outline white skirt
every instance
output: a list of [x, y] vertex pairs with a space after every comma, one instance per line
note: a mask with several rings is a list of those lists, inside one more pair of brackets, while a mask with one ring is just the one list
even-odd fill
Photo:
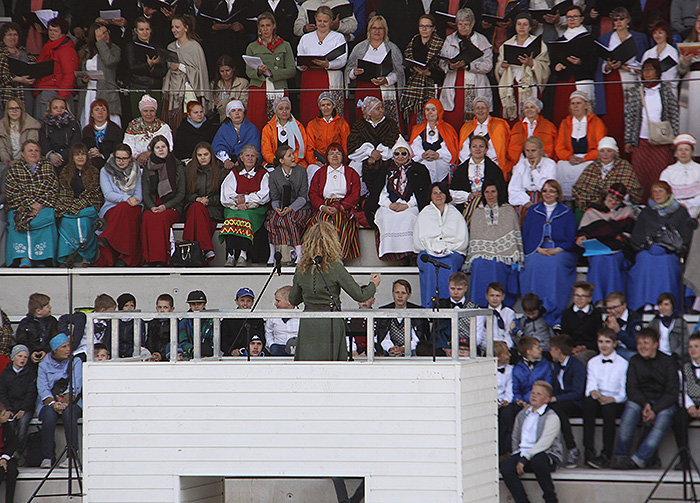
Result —
[[568, 160], [561, 160], [557, 162], [556, 169], [556, 180], [561, 185], [562, 191], [562, 196], [564, 200], [572, 200], [572, 188], [586, 167], [594, 161], [586, 161], [576, 165], [571, 164]]
[[380, 233], [379, 240], [379, 257], [389, 253], [400, 253], [413, 252], [413, 232], [419, 212], [418, 207], [411, 207], [403, 211], [399, 212], [394, 211], [386, 207], [381, 207], [376, 211], [375, 218], [375, 223]]

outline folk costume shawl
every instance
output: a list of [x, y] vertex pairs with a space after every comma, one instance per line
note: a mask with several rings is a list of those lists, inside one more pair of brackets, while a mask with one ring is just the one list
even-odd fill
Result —
[[493, 260], [510, 265], [524, 263], [524, 253], [519, 219], [513, 207], [507, 204], [491, 207], [485, 204], [479, 206], [474, 210], [470, 223], [470, 240], [466, 263], [470, 266], [475, 259], [480, 258], [487, 260]]
[[429, 254], [437, 257], [446, 256], [454, 252], [466, 255], [468, 246], [469, 236], [466, 222], [463, 216], [455, 207], [447, 203], [442, 214], [432, 201], [419, 214], [413, 234], [414, 252], [419, 253], [424, 250]]
[[[439, 134], [446, 144], [448, 149], [452, 155], [451, 163], [456, 163], [458, 159], [459, 149], [459, 139], [457, 133], [451, 125], [444, 121], [444, 107], [440, 100], [432, 97], [426, 104], [432, 104], [436, 106], [438, 113], [438, 120], [436, 124]], [[414, 126], [410, 134], [409, 144], [412, 144], [414, 140], [425, 132], [428, 124], [427, 119], [422, 122]], [[425, 105], [422, 113], [425, 120]]]
[[617, 158], [608, 173], [603, 177], [601, 161], [597, 160], [586, 167], [572, 188], [572, 195], [578, 209], [585, 212], [592, 204], [600, 202], [601, 194], [614, 183], [622, 183], [627, 189], [630, 203], [634, 205], [640, 204], [643, 190], [631, 165], [627, 160]]
[[14, 227], [19, 232], [27, 232], [31, 221], [34, 217], [31, 213], [31, 205], [37, 202], [48, 208], [54, 208], [57, 202], [58, 188], [58, 182], [55, 171], [46, 158], [41, 157], [36, 167], [36, 171], [32, 172], [28, 164], [24, 159], [20, 159], [9, 171], [6, 181], [6, 192], [7, 202], [6, 207], [7, 211], [15, 210], [14, 217]]
[[635, 221], [634, 210], [630, 206], [622, 205], [613, 210], [603, 205], [594, 204], [585, 212], [579, 225], [577, 236], [584, 236], [597, 239], [613, 250], [621, 250], [624, 245], [628, 243]]
[[209, 79], [205, 55], [200, 44], [194, 40], [189, 40], [180, 46], [177, 41], [171, 42], [166, 49], [178, 53], [179, 70], [169, 70], [164, 79], [163, 84], [164, 95], [168, 101], [168, 110], [173, 111], [186, 105], [188, 92], [193, 92], [193, 96], [199, 97], [206, 110], [206, 104], [209, 86]]
[[[401, 95], [401, 103], [404, 115], [408, 119], [411, 113], [420, 114], [425, 103], [434, 96], [434, 89], [435, 83], [431, 77], [418, 74], [419, 73], [409, 72], [409, 77], [406, 86]], [[445, 40], [433, 33], [427, 44], [427, 57], [425, 62], [427, 65], [427, 69], [437, 70], [439, 57]], [[422, 44], [420, 35], [416, 34], [412, 39], [405, 51], [405, 58], [410, 59], [414, 59], [418, 57], [415, 53], [418, 45]]]

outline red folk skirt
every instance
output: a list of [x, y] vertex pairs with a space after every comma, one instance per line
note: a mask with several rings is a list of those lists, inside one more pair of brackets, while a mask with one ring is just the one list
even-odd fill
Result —
[[95, 265], [99, 267], [110, 267], [114, 265], [116, 260], [120, 257], [128, 267], [140, 266], [142, 259], [140, 236], [143, 209], [140, 205], [131, 206], [126, 202], [121, 202], [107, 212], [104, 217], [107, 223], [106, 229], [100, 234], [98, 242], [99, 248], [99, 255]]
[[645, 139], [640, 138], [638, 146], [634, 148], [631, 159], [633, 169], [643, 189], [642, 199], [642, 203], [646, 202], [650, 196], [650, 189], [652, 184], [658, 180], [661, 173], [665, 168], [674, 162], [672, 149], [670, 145], [662, 145], [656, 146], [652, 145]]
[[170, 234], [172, 225], [180, 220], [180, 212], [174, 209], [168, 209], [160, 213], [154, 213], [150, 209], [146, 209], [143, 213], [143, 219], [141, 229], [141, 235], [143, 259], [146, 264], [151, 263], [158, 262], [166, 264], [170, 264], [171, 260], [170, 249]]
[[268, 123], [267, 112], [267, 96], [265, 86], [250, 86], [249, 91], [246, 115], [249, 121], [255, 125], [258, 130], [261, 130]]
[[[575, 82], [573, 78], [571, 78], [567, 81], [559, 82], [555, 89], [554, 106], [552, 121], [558, 129], [560, 124], [569, 114], [569, 100], [571, 93], [577, 90]], [[563, 85], [568, 82], [571, 85]]]
[[618, 70], [614, 70], [610, 74], [604, 75], [606, 108], [606, 113], [601, 118], [607, 126], [608, 136], [612, 136], [620, 147], [621, 154], [623, 151], [625, 130], [624, 119], [624, 92], [620, 74]]
[[215, 220], [211, 218], [209, 211], [206, 206], [196, 201], [190, 205], [187, 211], [183, 235], [183, 240], [190, 241], [197, 241], [204, 252], [213, 250], [212, 236], [216, 229], [217, 224]]
[[[359, 255], [359, 238], [357, 232], [357, 226], [355, 220], [343, 211], [339, 211], [334, 215], [330, 215], [317, 209], [309, 222], [309, 226], [322, 221], [328, 221], [336, 227], [341, 245], [343, 257], [345, 259], [356, 259]], [[325, 199], [324, 205], [334, 205], [339, 200], [333, 199]]]
[[465, 101], [464, 78], [464, 71], [459, 70], [457, 73], [455, 85], [455, 90], [454, 107], [452, 111], [445, 111], [444, 114], [443, 119], [455, 129], [458, 133], [464, 124], [465, 122]]
[[305, 125], [319, 115], [318, 98], [321, 93], [329, 89], [329, 83], [328, 72], [324, 69], [312, 68], [302, 72], [300, 98], [300, 106], [299, 121]]

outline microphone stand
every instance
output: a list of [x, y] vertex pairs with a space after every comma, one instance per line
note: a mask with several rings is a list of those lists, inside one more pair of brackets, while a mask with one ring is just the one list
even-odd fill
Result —
[[[82, 465], [77, 450], [73, 445], [73, 439], [72, 424], [75, 419], [73, 405], [77, 404], [74, 393], [73, 368], [75, 357], [72, 346], [74, 338], [73, 329], [73, 277], [72, 272], [76, 256], [85, 248], [90, 238], [89, 234], [68, 257], [64, 263], [68, 273], [68, 334], [71, 346], [70, 355], [68, 359], [68, 385], [69, 409], [70, 421], [62, 421], [69, 440], [64, 448], [26, 503], [30, 503], [37, 497], [66, 496], [71, 499], [75, 496], [82, 496], [83, 491], [82, 478]], [[37, 495], [48, 480], [53, 472], [58, 466], [65, 455], [68, 461], [68, 485], [66, 494]], [[72, 486], [74, 478], [78, 481], [79, 493], [75, 494]], [[97, 230], [97, 225], [92, 225], [91, 232]], [[72, 474], [75, 469], [75, 475]]]
[[[700, 480], [700, 470], [692, 454], [689, 444], [689, 421], [687, 412], [685, 408], [685, 400], [687, 385], [684, 369], [685, 361], [690, 359], [688, 353], [688, 347], [686, 343], [681, 349], [680, 361], [681, 385], [680, 393], [682, 410], [676, 412], [681, 414], [682, 424], [683, 442], [650, 493], [645, 502], [656, 501], [692, 501], [696, 503], [700, 502], [700, 497], [696, 491], [695, 486]], [[698, 227], [698, 220], [691, 218], [688, 222], [689, 236], [684, 240], [680, 255], [680, 273], [679, 277], [680, 295], [679, 303], [680, 313], [679, 319], [682, 328], [681, 341], [687, 328], [684, 318], [685, 310], [685, 286], [683, 280], [694, 232]], [[678, 459], [681, 463], [683, 475], [682, 481], [683, 493], [682, 499], [676, 498], [654, 497], [655, 493], [664, 481], [667, 475], [673, 468]], [[694, 472], [699, 479], [694, 480]]]
[[[275, 273], [281, 276], [281, 253], [278, 251], [274, 254], [275, 262], [271, 271], [257, 299], [251, 309], [250, 314], [254, 311], [261, 299]], [[244, 320], [244, 324], [239, 329], [234, 339], [233, 344], [228, 350], [229, 354], [233, 351], [235, 343], [240, 335], [244, 327], [247, 333], [247, 343], [246, 348], [247, 360], [250, 361], [250, 345], [252, 338], [249, 321], [251, 316], [249, 316]]]
[[[320, 266], [321, 262], [320, 256], [315, 259], [311, 261], [315, 266], [318, 273], [319, 274], [330, 297], [329, 306], [331, 312], [335, 311], [340, 312], [340, 306], [333, 294], [323, 274]], [[331, 317], [331, 334], [330, 357], [329, 361], [333, 361], [334, 351], [334, 323], [335, 319]]]

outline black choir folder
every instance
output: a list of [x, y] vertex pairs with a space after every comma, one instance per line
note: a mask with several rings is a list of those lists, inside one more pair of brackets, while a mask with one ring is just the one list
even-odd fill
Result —
[[483, 56], [484, 52], [480, 49], [475, 46], [470, 40], [466, 40], [463, 44], [463, 48], [458, 55], [452, 58], [448, 58], [448, 61], [452, 63], [456, 63], [460, 61], [464, 61], [466, 66], [470, 64], [470, 63]]
[[614, 49], [610, 50], [600, 42], [596, 41], [599, 57], [604, 60], [617, 61], [624, 63], [637, 56], [638, 50], [633, 38], [629, 37]]
[[357, 66], [365, 71], [356, 77], [358, 81], [370, 82], [370, 81], [375, 78], [385, 77], [394, 70], [391, 58], [391, 52], [389, 51], [381, 63], [375, 63], [360, 59]]
[[35, 63], [29, 63], [10, 57], [8, 59], [10, 73], [17, 76], [26, 76], [37, 79], [50, 75], [54, 73], [54, 61], [52, 60]]
[[552, 64], [561, 63], [568, 65], [567, 57], [572, 56], [580, 58], [590, 57], [592, 54], [587, 54], [590, 44], [591, 38], [590, 34], [582, 34], [569, 40], [557, 40], [548, 42], [549, 53]]
[[530, 56], [534, 58], [541, 53], [541, 44], [542, 40], [540, 36], [531, 41], [527, 46], [521, 46], [506, 44], [504, 44], [504, 58], [506, 62], [512, 65], [521, 65], [519, 58], [520, 56], [525, 57]]
[[[349, 3], [345, 3], [332, 8], [333, 17], [341, 20], [351, 16], [354, 14], [353, 5]], [[315, 18], [316, 10], [307, 10], [307, 16], [308, 24], [315, 24]]]
[[297, 66], [304, 66], [318, 68], [313, 62], [314, 59], [325, 59], [329, 61], [334, 60], [343, 55], [346, 51], [346, 43], [329, 52], [328, 54], [324, 55], [317, 55], [303, 56], [301, 55], [297, 56]]

